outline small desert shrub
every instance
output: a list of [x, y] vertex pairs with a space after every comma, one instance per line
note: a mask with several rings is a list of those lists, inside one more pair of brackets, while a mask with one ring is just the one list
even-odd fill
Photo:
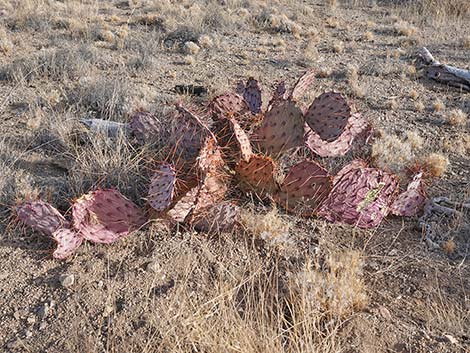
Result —
[[18, 59], [0, 69], [0, 79], [4, 80], [21, 82], [25, 80], [30, 81], [38, 77], [44, 76], [53, 80], [76, 79], [84, 75], [92, 64], [96, 63], [97, 57], [96, 52], [85, 46], [75, 49], [60, 49], [44, 50], [30, 57]]
[[279, 214], [276, 208], [273, 208], [272, 210], [264, 214], [256, 213], [252, 211], [245, 211], [242, 213], [241, 222], [244, 227], [246, 232], [253, 235], [258, 239], [264, 240], [267, 244], [272, 246], [281, 245], [289, 243], [289, 231], [290, 225], [288, 221]]
[[0, 53], [7, 53], [11, 51], [13, 47], [13, 45], [9, 38], [5, 29], [0, 27]]
[[391, 135], [386, 133], [382, 133], [382, 136], [375, 141], [372, 146], [372, 157], [376, 165], [380, 168], [392, 171], [392, 172], [399, 173], [414, 160], [415, 155], [410, 141], [404, 140], [395, 135]]
[[126, 81], [119, 79], [97, 79], [86, 83], [86, 81], [77, 88], [68, 93], [68, 98], [69, 102], [78, 106], [86, 111], [94, 111], [99, 118], [120, 121], [124, 120], [124, 115], [130, 111], [132, 98], [130, 95], [131, 90]]
[[414, 106], [415, 106], [416, 111], [421, 112], [423, 112], [425, 109], [426, 108], [424, 103], [420, 100], [418, 101], [416, 101]]
[[300, 26], [290, 19], [284, 14], [278, 14], [271, 11], [272, 10], [264, 9], [261, 13], [255, 16], [255, 20], [259, 27], [263, 28], [263, 29], [277, 33], [288, 33], [298, 35], [301, 30]]
[[406, 133], [406, 139], [409, 144], [410, 144], [412, 149], [414, 150], [418, 150], [422, 148], [424, 141], [424, 139], [420, 136], [418, 132], [414, 130], [408, 130]]
[[436, 100], [433, 104], [433, 108], [435, 112], [439, 112], [443, 110], [445, 107], [445, 106], [444, 102], [440, 99], [436, 99]]
[[465, 127], [467, 123], [468, 118], [467, 116], [462, 110], [458, 109], [454, 109], [450, 111], [445, 115], [445, 117], [446, 121], [451, 125], [459, 127]]
[[432, 153], [425, 159], [424, 164], [425, 169], [426, 168], [427, 172], [431, 174], [432, 176], [439, 177], [443, 175], [446, 171], [449, 164], [449, 162], [448, 158], [444, 155], [440, 153]]
[[417, 31], [416, 27], [405, 21], [399, 21], [394, 25], [394, 29], [397, 34], [403, 36], [410, 37], [416, 34], [418, 32]]
[[346, 317], [356, 311], [361, 310], [367, 305], [367, 297], [365, 293], [365, 287], [362, 277], [362, 263], [360, 255], [357, 251], [346, 251], [328, 255], [325, 259], [324, 270], [317, 269], [311, 263], [307, 263], [303, 271], [297, 274], [294, 279], [294, 286], [301, 295], [299, 296], [308, 300], [312, 312], [324, 312], [329, 318], [339, 318]]
[[336, 53], [340, 54], [344, 52], [344, 43], [341, 41], [338, 40], [333, 43], [333, 51]]
[[186, 42], [192, 42], [197, 44], [202, 34], [200, 30], [194, 27], [184, 26], [180, 26], [175, 30], [167, 34], [164, 39], [164, 44], [168, 47], [175, 47], [182, 48]]

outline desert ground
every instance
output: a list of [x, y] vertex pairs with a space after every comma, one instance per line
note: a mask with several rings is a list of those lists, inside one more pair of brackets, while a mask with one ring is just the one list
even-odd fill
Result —
[[[428, 79], [416, 63], [417, 52], [425, 45], [439, 61], [464, 69], [470, 69], [470, 4], [464, 0], [353, 1], [169, 0], [69, 0], [0, 0], [0, 347], [2, 352], [283, 352], [470, 352], [470, 213], [461, 206], [470, 196], [470, 93]], [[80, 120], [96, 118], [126, 123], [137, 109], [153, 112], [166, 125], [177, 101], [201, 110], [215, 96], [235, 89], [237, 82], [254, 76], [263, 88], [264, 107], [269, 100], [275, 81], [284, 80], [289, 87], [308, 69], [317, 70], [315, 81], [300, 103], [306, 108], [317, 95], [329, 90], [341, 91], [373, 126], [375, 133], [364, 157], [371, 165], [402, 175], [413, 166], [427, 165], [434, 175], [426, 183], [427, 198], [447, 197], [458, 212], [455, 217], [435, 221], [435, 238], [426, 238], [418, 216], [406, 217], [387, 216], [378, 227], [366, 229], [288, 213], [265, 200], [234, 191], [231, 196], [244, 211], [240, 224], [234, 231], [206, 234], [183, 224], [169, 226], [156, 220], [125, 238], [109, 245], [86, 243], [64, 261], [51, 257], [54, 240], [20, 223], [14, 209], [21, 200], [41, 197], [67, 213], [73, 200], [92, 189], [114, 187], [142, 208], [153, 162], [164, 159], [157, 146], [134, 146], [124, 138], [112, 139], [88, 129]], [[317, 158], [333, 173], [355, 157], [350, 153], [338, 158]], [[203, 96], [175, 90], [178, 85], [200, 85], [208, 91]]]

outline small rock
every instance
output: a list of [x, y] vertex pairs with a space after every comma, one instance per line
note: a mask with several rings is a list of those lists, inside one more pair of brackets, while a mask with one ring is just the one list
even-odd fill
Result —
[[63, 287], [68, 288], [72, 286], [74, 284], [75, 280], [74, 275], [72, 274], [65, 274], [60, 277], [60, 282]]
[[379, 312], [382, 317], [387, 320], [391, 320], [392, 319], [390, 311], [384, 306], [379, 306]]
[[146, 269], [147, 271], [153, 273], [157, 273], [161, 272], [161, 268], [160, 264], [156, 261], [152, 261], [147, 264]]
[[29, 316], [26, 321], [27, 321], [27, 323], [31, 325], [35, 323], [36, 321], [36, 317], [34, 316]]
[[46, 322], [42, 322], [39, 327], [39, 330], [42, 330], [46, 328], [47, 327], [47, 323]]
[[451, 335], [444, 335], [444, 338], [452, 344], [457, 344], [458, 342], [456, 338], [455, 338]]
[[40, 319], [44, 319], [48, 314], [50, 309], [50, 307], [48, 303], [46, 303], [40, 307], [38, 311], [38, 315]]
[[27, 330], [25, 334], [25, 337], [28, 338], [32, 337], [33, 333], [31, 332], [33, 331]]

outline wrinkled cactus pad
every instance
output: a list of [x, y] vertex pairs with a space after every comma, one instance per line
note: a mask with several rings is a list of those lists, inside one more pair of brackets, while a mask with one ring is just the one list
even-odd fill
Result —
[[16, 214], [21, 221], [35, 230], [51, 236], [58, 229], [68, 227], [69, 224], [58, 210], [47, 202], [40, 200], [32, 200], [30, 201], [25, 201], [16, 206]]
[[290, 95], [290, 99], [297, 100], [300, 98], [313, 83], [315, 80], [315, 72], [314, 70], [310, 70], [306, 72], [298, 79], [298, 80], [293, 89]]
[[157, 211], [161, 212], [168, 208], [171, 204], [173, 200], [175, 194], [176, 176], [176, 171], [169, 163], [163, 163], [157, 167], [152, 178], [151, 179], [148, 192], [147, 200], [151, 207]]
[[242, 186], [259, 193], [272, 193], [278, 190], [278, 185], [276, 181], [276, 176], [278, 172], [278, 167], [272, 159], [266, 156], [260, 155], [252, 155], [248, 162], [242, 161], [237, 165], [235, 169]]
[[66, 228], [60, 228], [53, 232], [52, 236], [57, 243], [57, 247], [53, 253], [53, 257], [57, 259], [64, 259], [68, 257], [73, 254], [78, 247], [83, 243], [83, 237], [78, 233], [70, 229]]
[[268, 111], [265, 115], [264, 121], [260, 127], [255, 133], [257, 141], [262, 151], [271, 155], [277, 155], [291, 148], [303, 145], [304, 125], [303, 113], [300, 108], [296, 106], [294, 101], [286, 100], [273, 107], [272, 110]]
[[215, 172], [221, 169], [225, 163], [222, 157], [222, 153], [220, 148], [215, 140], [211, 137], [207, 137], [197, 159], [199, 169], [202, 173]]
[[149, 112], [145, 111], [138, 111], [133, 113], [129, 122], [130, 134], [136, 139], [139, 144], [152, 143], [161, 143], [163, 132], [163, 128], [162, 124], [157, 117], [153, 114]]
[[196, 204], [200, 189], [200, 187], [198, 186], [191, 189], [182, 197], [178, 200], [175, 204], [167, 213], [168, 216], [173, 222], [182, 223], [187, 219], [193, 210]]
[[112, 189], [104, 189], [90, 192], [82, 196], [74, 202], [72, 209], [73, 221], [73, 225], [76, 230], [82, 234], [85, 239], [97, 243], [111, 243], [127, 235], [132, 231], [137, 229], [144, 224], [146, 220], [141, 210], [132, 202], [126, 198], [116, 190]]
[[261, 110], [262, 101], [261, 98], [261, 90], [259, 86], [258, 81], [251, 77], [247, 81], [246, 85], [241, 82], [240, 81], [237, 87], [237, 93], [243, 97], [249, 108], [252, 113], [255, 114], [259, 113]]
[[241, 115], [245, 114], [251, 110], [243, 97], [244, 96], [234, 93], [225, 93], [214, 98], [210, 105], [211, 110], [216, 114], [220, 114], [224, 117], [235, 115]]
[[280, 188], [280, 192], [275, 196], [282, 207], [291, 212], [308, 216], [312, 215], [315, 211], [327, 197], [332, 187], [332, 178], [322, 166], [313, 161], [303, 161], [292, 167], [289, 171]]
[[215, 205], [209, 208], [204, 212], [203, 212], [196, 217], [193, 223], [196, 230], [211, 233], [218, 233], [226, 231], [230, 231], [237, 225], [240, 212], [240, 210], [238, 206], [230, 202], [223, 202]]
[[351, 109], [347, 101], [340, 93], [332, 92], [326, 92], [316, 98], [311, 105], [305, 115], [306, 122], [313, 131], [324, 141], [331, 142], [337, 139], [342, 134], [346, 127], [351, 116]]
[[416, 215], [423, 208], [426, 201], [425, 193], [422, 181], [423, 173], [421, 172], [414, 176], [412, 182], [408, 185], [407, 190], [398, 195], [397, 199], [394, 202], [391, 207], [391, 213], [395, 215], [400, 216], [410, 217]]
[[355, 225], [361, 228], [370, 228], [379, 225], [382, 220], [389, 212], [391, 204], [395, 197], [398, 186], [398, 182], [395, 176], [378, 169], [370, 168], [353, 168], [346, 166], [348, 172], [342, 172], [342, 177], [335, 182], [330, 193], [318, 212], [319, 215], [332, 222], [340, 222]]
[[330, 142], [324, 140], [314, 131], [308, 126], [306, 126], [305, 141], [306, 146], [316, 154], [322, 157], [335, 157], [345, 155], [352, 148], [353, 144], [357, 137], [366, 132], [371, 127], [357, 112], [351, 116], [345, 129], [338, 138]]

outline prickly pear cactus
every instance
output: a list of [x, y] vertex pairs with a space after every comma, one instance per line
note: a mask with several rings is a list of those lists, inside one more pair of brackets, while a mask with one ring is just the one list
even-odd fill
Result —
[[82, 196], [74, 202], [72, 207], [73, 223], [74, 228], [83, 235], [84, 239], [97, 243], [111, 243], [127, 235], [132, 231], [137, 229], [144, 224], [146, 220], [141, 210], [132, 202], [126, 198], [116, 190], [112, 189], [104, 189], [90, 192]]
[[202, 148], [197, 159], [198, 169], [204, 174], [218, 171], [223, 167], [225, 163], [222, 156], [221, 148], [218, 146], [216, 141], [211, 137], [207, 137], [203, 147]]
[[303, 161], [292, 167], [283, 182], [278, 193], [275, 198], [280, 204], [284, 208], [289, 211], [295, 213], [299, 213], [306, 216], [311, 216], [318, 208], [327, 197], [332, 187], [332, 178], [324, 168], [314, 161]]
[[258, 81], [251, 77], [247, 81], [246, 85], [241, 82], [240, 81], [237, 87], [237, 93], [241, 95], [244, 99], [248, 106], [251, 112], [254, 114], [261, 112], [262, 101], [261, 98], [261, 90], [259, 86]]
[[299, 78], [299, 79], [295, 85], [290, 95], [289, 99], [296, 100], [298, 100], [313, 83], [315, 80], [315, 72], [314, 70], [310, 70], [306, 72]]
[[149, 112], [145, 111], [138, 111], [133, 113], [130, 120], [129, 125], [130, 134], [134, 137], [139, 144], [154, 143], [161, 143], [163, 136], [163, 128], [162, 124], [157, 117], [153, 114]]
[[33, 200], [29, 201], [25, 201], [16, 206], [16, 214], [21, 221], [35, 230], [43, 233], [52, 236], [55, 231], [61, 228], [65, 228], [69, 226], [69, 224], [58, 210], [48, 203], [41, 200]]
[[395, 215], [400, 216], [410, 217], [415, 215], [421, 210], [422, 210], [426, 201], [425, 193], [422, 181], [423, 173], [421, 172], [414, 176], [412, 182], [408, 185], [407, 190], [401, 193], [394, 202], [391, 207], [391, 213]]
[[357, 112], [351, 116], [345, 129], [338, 138], [330, 142], [324, 140], [314, 131], [308, 126], [306, 126], [305, 141], [306, 146], [316, 154], [322, 157], [335, 157], [345, 155], [352, 147], [355, 140], [369, 129], [370, 125]]
[[216, 128], [218, 140], [221, 146], [225, 151], [224, 155], [228, 164], [236, 164], [241, 160], [248, 161], [253, 153], [250, 140], [248, 135], [240, 126], [235, 118], [227, 118], [225, 119], [221, 119], [216, 123]]
[[184, 223], [193, 210], [196, 204], [199, 193], [200, 187], [198, 186], [191, 189], [182, 197], [181, 197], [167, 213], [167, 214], [171, 221], [179, 223]]
[[337, 139], [342, 134], [346, 127], [351, 116], [351, 109], [345, 98], [340, 93], [332, 92], [326, 92], [317, 97], [311, 105], [305, 115], [306, 122], [313, 131], [324, 141], [331, 142]]
[[236, 167], [237, 176], [241, 183], [241, 186], [262, 194], [265, 193], [273, 193], [278, 191], [278, 184], [276, 180], [276, 176], [278, 173], [278, 167], [272, 159], [268, 157], [260, 155], [252, 155], [248, 162], [242, 160]]
[[232, 230], [237, 225], [239, 217], [240, 211], [238, 206], [230, 202], [222, 202], [211, 207], [204, 212], [202, 212], [193, 220], [194, 228], [199, 231], [211, 233], [218, 233]]
[[172, 165], [167, 163], [163, 163], [158, 167], [157, 167], [153, 176], [151, 179], [148, 192], [147, 200], [151, 207], [157, 211], [162, 212], [168, 208], [171, 204], [173, 200], [175, 194], [176, 176], [176, 172]]
[[53, 257], [57, 259], [64, 259], [72, 255], [75, 251], [83, 242], [83, 237], [78, 233], [70, 229], [66, 228], [60, 228], [55, 230], [52, 235], [53, 239], [57, 242], [57, 247], [53, 253]]
[[339, 172], [343, 175], [336, 180], [330, 193], [318, 212], [319, 215], [332, 222], [340, 222], [355, 225], [361, 228], [370, 228], [379, 225], [383, 218], [387, 216], [398, 189], [398, 183], [395, 176], [378, 169], [346, 166], [347, 172]]
[[214, 98], [210, 105], [210, 109], [216, 114], [220, 114], [222, 117], [242, 115], [247, 113], [251, 110], [242, 95], [237, 94], [233, 93], [227, 93], [218, 96]]
[[289, 98], [288, 97], [285, 81], [281, 81], [276, 84], [271, 100], [268, 104], [267, 111], [270, 111], [274, 106], [279, 104], [285, 101]]
[[291, 148], [303, 145], [304, 125], [303, 113], [300, 108], [296, 106], [295, 101], [287, 100], [276, 105], [269, 111], [265, 115], [264, 121], [255, 134], [255, 138], [262, 151], [268, 154], [275, 156]]

